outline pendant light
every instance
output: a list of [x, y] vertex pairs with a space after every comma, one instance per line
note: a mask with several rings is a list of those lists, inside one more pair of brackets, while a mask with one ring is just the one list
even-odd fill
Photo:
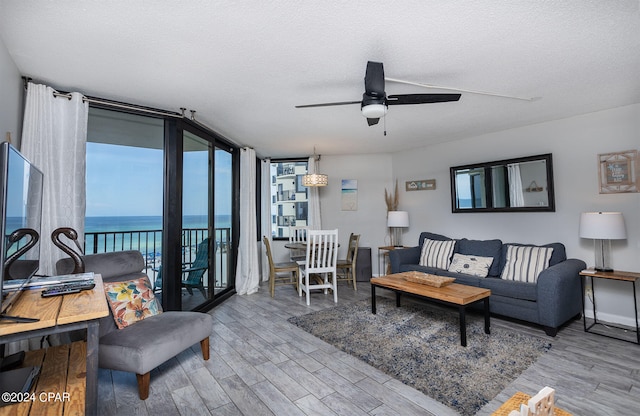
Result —
[[[328, 175], [319, 173], [319, 167], [320, 155], [317, 155], [314, 146], [314, 152], [313, 157], [314, 163], [312, 172], [302, 176], [302, 185], [308, 187], [323, 187], [328, 185]], [[311, 171], [310, 167], [307, 169]]]

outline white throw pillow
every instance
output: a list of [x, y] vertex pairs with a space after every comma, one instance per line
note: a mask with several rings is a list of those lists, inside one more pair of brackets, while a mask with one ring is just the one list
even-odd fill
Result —
[[455, 253], [447, 271], [471, 275], [483, 278], [487, 276], [490, 268], [493, 261], [493, 257], [485, 257]]
[[506, 262], [500, 278], [507, 280], [512, 280], [531, 283], [536, 283], [539, 274], [545, 269], [549, 267], [549, 263], [553, 252], [553, 248], [547, 247], [523, 246], [519, 246], [507, 245]]
[[429, 267], [433, 267], [443, 269], [448, 269], [455, 245], [455, 240], [448, 240], [444, 241], [425, 239], [423, 245], [419, 265]]

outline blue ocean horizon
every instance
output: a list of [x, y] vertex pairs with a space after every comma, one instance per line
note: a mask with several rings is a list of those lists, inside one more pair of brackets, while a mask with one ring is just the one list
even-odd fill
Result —
[[[152, 262], [155, 268], [161, 263], [162, 239], [162, 216], [87, 216], [85, 220], [85, 248], [88, 253], [95, 253], [131, 249], [141, 251], [147, 262]], [[183, 217], [182, 230], [191, 230], [183, 232], [183, 244], [188, 244], [183, 247], [183, 256], [190, 261], [194, 255], [198, 244], [202, 239], [208, 226], [207, 215], [188, 215]], [[216, 229], [231, 229], [231, 215], [218, 215], [214, 224]], [[221, 245], [220, 235], [216, 232], [216, 243]], [[87, 238], [87, 234], [94, 234], [94, 236]]]
[[[139, 231], [162, 230], [162, 216], [87, 216], [85, 219], [85, 233], [95, 233], [121, 231]], [[206, 215], [188, 215], [183, 217], [183, 228], [187, 229], [192, 228], [207, 228], [208, 224]], [[217, 215], [215, 219], [215, 228], [231, 228], [231, 215]]]

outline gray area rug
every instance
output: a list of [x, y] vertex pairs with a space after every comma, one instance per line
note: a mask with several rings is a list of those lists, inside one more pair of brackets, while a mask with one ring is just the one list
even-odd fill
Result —
[[484, 334], [484, 320], [480, 314], [467, 313], [467, 347], [461, 347], [457, 309], [445, 309], [431, 305], [411, 304], [405, 300], [400, 308], [396, 308], [394, 300], [377, 297], [377, 315], [372, 315], [370, 300], [360, 301], [297, 317], [290, 317], [288, 321], [343, 351], [362, 360], [395, 378], [465, 415], [473, 415], [492, 399], [543, 353], [551, 349], [551, 344], [538, 338], [494, 328], [491, 335]]

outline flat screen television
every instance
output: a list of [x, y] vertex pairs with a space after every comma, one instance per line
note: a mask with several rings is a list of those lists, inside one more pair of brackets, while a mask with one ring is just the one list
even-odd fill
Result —
[[[0, 318], [21, 321], [31, 321], [28, 317], [11, 316], [11, 307], [21, 294], [23, 289], [38, 270], [40, 255], [40, 237], [42, 214], [43, 180], [43, 173], [30, 162], [8, 142], [2, 142], [0, 147], [0, 257], [2, 261], [0, 269]], [[15, 289], [8, 291], [3, 290], [3, 283], [9, 280], [17, 281], [21, 284]]]

